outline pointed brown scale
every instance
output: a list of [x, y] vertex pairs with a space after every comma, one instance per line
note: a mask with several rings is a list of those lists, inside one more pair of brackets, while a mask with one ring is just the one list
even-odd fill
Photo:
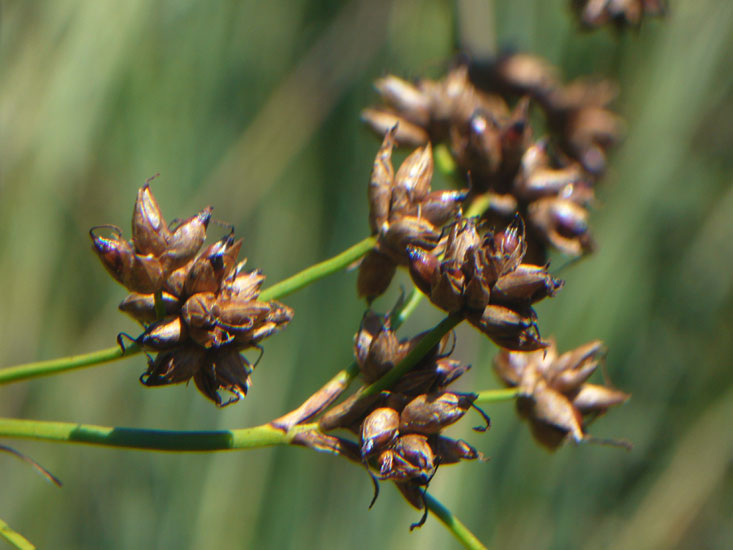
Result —
[[439, 267], [440, 263], [437, 257], [422, 248], [408, 244], [407, 251], [409, 259], [409, 270], [413, 281], [420, 291], [429, 296], [430, 296], [432, 286], [437, 283], [439, 276], [440, 278]]
[[587, 178], [584, 174], [579, 164], [574, 163], [566, 167], [560, 168], [541, 167], [537, 168], [525, 176], [518, 177], [515, 181], [515, 190], [524, 200], [535, 200], [544, 196], [553, 196], [562, 195], [566, 189], [573, 185], [585, 182]]
[[[143, 324], [148, 324], [156, 321], [157, 317], [155, 306], [155, 294], [144, 294], [134, 293], [129, 295], [119, 304], [118, 309], [127, 314], [137, 321]], [[162, 292], [161, 297], [161, 301], [165, 315], [171, 315], [175, 313], [179, 310], [179, 301], [177, 297], [166, 292]]]
[[189, 271], [193, 264], [193, 260], [183, 266], [171, 272], [166, 279], [164, 283], [163, 290], [179, 298], [183, 297], [183, 287]]
[[363, 316], [358, 332], [354, 335], [354, 355], [360, 368], [365, 364], [370, 348], [372, 342], [377, 334], [383, 329], [384, 323], [384, 317], [369, 309]]
[[510, 170], [512, 174], [515, 173], [525, 151], [529, 146], [532, 135], [532, 131], [529, 119], [529, 114], [530, 98], [524, 95], [516, 104], [507, 122], [500, 127], [500, 139], [502, 154], [502, 171]]
[[234, 396], [227, 402], [224, 405], [243, 399], [246, 395], [250, 385], [249, 378], [252, 372], [252, 368], [248, 361], [237, 350], [226, 348], [216, 350], [212, 355], [211, 362], [219, 390], [226, 390]]
[[254, 300], [259, 296], [260, 290], [265, 278], [261, 271], [258, 269], [251, 272], [242, 271], [237, 273], [235, 278], [227, 280], [222, 291], [229, 296], [236, 297], [242, 300]]
[[572, 398], [573, 406], [582, 414], [596, 413], [603, 412], [610, 407], [624, 402], [630, 398], [630, 394], [621, 391], [616, 389], [594, 384], [585, 383]]
[[[103, 265], [113, 277], [130, 291], [145, 294], [153, 293], [161, 289], [163, 275], [160, 263], [152, 255], [142, 256], [135, 254], [131, 244], [121, 239], [120, 229], [113, 226], [99, 226], [91, 229], [90, 233], [93, 243], [93, 249], [100, 259]], [[102, 237], [95, 235], [97, 229], [107, 228], [113, 231], [113, 238]]]
[[492, 288], [491, 301], [500, 304], [524, 303], [533, 304], [549, 296], [553, 296], [564, 286], [564, 281], [553, 278], [547, 271], [545, 267], [527, 264], [521, 264], [514, 270], [500, 277]]
[[169, 349], [178, 346], [186, 340], [187, 336], [187, 331], [179, 316], [177, 315], [167, 317], [150, 325], [141, 336], [136, 339], [136, 343], [143, 349], [149, 349], [157, 351]]
[[169, 241], [167, 250], [160, 258], [168, 271], [172, 271], [188, 263], [197, 253], [203, 244], [206, 237], [206, 230], [210, 221], [213, 208], [208, 206], [198, 214], [184, 221], [173, 231]]
[[472, 314], [468, 317], [469, 322], [502, 347], [515, 351], [534, 351], [545, 347], [549, 344], [542, 341], [536, 328], [534, 312], [530, 309], [521, 313], [503, 306], [489, 304], [480, 315]]
[[525, 231], [524, 224], [520, 216], [516, 216], [505, 230], [493, 234], [493, 236], [489, 233], [485, 239], [483, 248], [488, 252], [490, 263], [497, 276], [497, 278], [516, 269], [520, 264], [526, 252], [527, 246], [525, 238]]
[[406, 434], [400, 436], [395, 443], [394, 449], [397, 454], [404, 458], [407, 462], [413, 466], [424, 476], [426, 482], [435, 469], [434, 461], [435, 457], [433, 451], [428, 442], [427, 436], [420, 434]]
[[457, 440], [439, 435], [434, 435], [429, 438], [430, 444], [435, 456], [441, 465], [444, 465], [457, 463], [461, 460], [474, 460], [478, 458], [482, 458], [482, 455], [473, 447], [463, 440]]
[[454, 313], [460, 311], [463, 306], [463, 287], [465, 279], [462, 271], [457, 268], [443, 268], [437, 281], [432, 287], [429, 296], [432, 302], [439, 307], [450, 313]]
[[232, 345], [238, 349], [245, 349], [255, 346], [262, 340], [282, 330], [293, 319], [293, 310], [290, 308], [276, 301], [267, 302], [269, 310], [263, 319], [259, 319], [254, 323], [254, 327], [248, 331], [238, 330], [237, 326], [223, 326], [234, 335]]
[[438, 242], [440, 238], [440, 231], [435, 228], [431, 223], [426, 220], [412, 216], [405, 216], [390, 224], [388, 228], [379, 244], [384, 246], [380, 248], [391, 257], [395, 262], [403, 265], [407, 263], [406, 252], [406, 247], [410, 244], [420, 246], [424, 248], [433, 248]]
[[441, 227], [453, 219], [460, 210], [462, 204], [468, 195], [468, 190], [439, 190], [428, 193], [422, 201], [413, 205], [406, 213], [410, 215], [424, 218], [436, 227]]
[[395, 143], [394, 137], [398, 127], [395, 125], [385, 132], [383, 141], [374, 161], [368, 189], [369, 217], [370, 227], [373, 235], [379, 233], [388, 221], [390, 209], [390, 204], [394, 179], [394, 170], [391, 160], [392, 151]]
[[242, 239], [235, 241], [232, 234], [209, 246], [194, 261], [188, 272], [183, 289], [184, 294], [189, 296], [200, 292], [218, 292], [222, 285], [223, 281], [233, 273], [236, 265], [236, 260], [242, 245]]
[[416, 124], [409, 122], [408, 120], [393, 112], [382, 108], [367, 108], [362, 110], [361, 115], [361, 120], [367, 124], [375, 133], [381, 136], [397, 125], [397, 131], [395, 137], [397, 142], [406, 147], [416, 147], [424, 145], [429, 141], [429, 134], [425, 129]]
[[185, 345], [170, 351], [159, 353], [155, 360], [149, 359], [147, 371], [139, 378], [145, 386], [157, 386], [185, 382], [191, 379], [198, 370], [204, 366], [205, 352], [199, 347], [191, 345]]
[[132, 228], [133, 243], [137, 252], [143, 255], [152, 254], [157, 257], [161, 255], [167, 248], [171, 234], [161, 212], [158, 204], [151, 191], [148, 182], [139, 189], [133, 211]]
[[452, 226], [448, 238], [444, 257], [444, 261], [457, 261], [459, 266], [464, 262], [468, 251], [473, 248], [478, 248], [481, 243], [481, 239], [476, 229], [475, 222], [469, 218], [464, 218]]
[[385, 407], [381, 407], [372, 411], [363, 421], [361, 427], [361, 454], [363, 458], [367, 458], [384, 450], [390, 447], [397, 437], [400, 420], [399, 413], [394, 409]]
[[[424, 200], [430, 191], [431, 182], [434, 168], [432, 148], [429, 142], [425, 147], [418, 148], [407, 157], [400, 166], [394, 178], [394, 185], [392, 201], [392, 210], [404, 210], [408, 204], [412, 204]], [[396, 207], [395, 202], [395, 192], [399, 189], [405, 190], [406, 203]]]
[[392, 368], [400, 360], [399, 347], [399, 342], [393, 331], [390, 330], [388, 318], [381, 329], [375, 336], [371, 343], [363, 365], [361, 365], [361, 371], [364, 378], [365, 382], [370, 383], [375, 381]]
[[421, 90], [409, 82], [393, 75], [389, 75], [375, 81], [374, 85], [385, 103], [392, 107], [403, 116], [413, 123], [425, 128], [430, 120], [430, 100]]
[[372, 249], [365, 256], [360, 265], [357, 280], [357, 290], [359, 297], [365, 298], [370, 301], [385, 292], [389, 285], [396, 271], [397, 267], [392, 259], [379, 251]]
[[520, 384], [524, 372], [530, 362], [534, 361], [538, 354], [543, 354], [546, 350], [541, 350], [536, 352], [522, 353], [515, 353], [505, 349], [500, 349], [494, 359], [493, 364], [495, 372], [504, 383], [509, 386], [516, 386]]
[[417, 433], [425, 435], [437, 434], [444, 428], [458, 421], [465, 413], [476, 398], [476, 394], [459, 394], [448, 392], [424, 394], [417, 397], [408, 403], [400, 414], [400, 434]]
[[530, 410], [530, 419], [534, 421], [549, 425], [568, 434], [574, 441], [579, 442], [585, 438], [582, 426], [582, 418], [579, 412], [565, 396], [540, 382], [531, 395], [532, 402]]

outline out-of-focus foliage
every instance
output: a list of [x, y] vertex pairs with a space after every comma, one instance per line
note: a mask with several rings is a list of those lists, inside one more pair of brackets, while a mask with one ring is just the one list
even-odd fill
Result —
[[[378, 143], [359, 123], [358, 112], [376, 98], [370, 82], [388, 72], [408, 77], [440, 75], [454, 49], [455, 7], [447, 2], [147, 2], [51, 1], [1, 3], [0, 36], [0, 365], [6, 365], [109, 347], [120, 330], [135, 331], [134, 323], [115, 310], [125, 290], [112, 283], [89, 250], [88, 227], [112, 221], [126, 228], [137, 188], [157, 171], [154, 189], [166, 218], [187, 217], [211, 203], [215, 218], [235, 225], [251, 267], [262, 267], [270, 284], [367, 236], [366, 184]], [[733, 107], [730, 62], [733, 41], [733, 4], [716, 0], [673, 2], [666, 20], [645, 22], [637, 33], [579, 32], [565, 1], [523, 2], [495, 1], [495, 33], [500, 44], [546, 56], [570, 77], [597, 72], [620, 80], [620, 110], [628, 121], [628, 136], [613, 156], [593, 221], [600, 250], [593, 256], [560, 272], [567, 282], [560, 296], [540, 306], [543, 334], [554, 334], [561, 351], [599, 337], [609, 346], [608, 369], [615, 385], [632, 394], [632, 400], [593, 426], [594, 435], [626, 436], [636, 444], [631, 454], [611, 448], [567, 445], [553, 455], [536, 446], [508, 403], [488, 407], [495, 425], [487, 435], [451, 432], [473, 443], [492, 460], [445, 468], [430, 489], [492, 548], [721, 548], [733, 546], [731, 458], [733, 454], [732, 314], [733, 228]], [[45, 483], [22, 464], [3, 456], [0, 516], [41, 548], [447, 548], [456, 544], [434, 518], [413, 534], [407, 528], [419, 515], [388, 485], [370, 512], [371, 484], [365, 473], [340, 459], [291, 448], [212, 454], [160, 454], [16, 441], [12, 444], [41, 462], [65, 482], [61, 491]], [[185, 387], [144, 388], [138, 381], [144, 358], [0, 388], [0, 416], [170, 429], [209, 429], [255, 425], [286, 412], [351, 360], [352, 338], [364, 310], [355, 293], [355, 273], [336, 275], [284, 300], [297, 311], [290, 330], [269, 340], [247, 399], [220, 411]], [[475, 365], [462, 383], [476, 390], [499, 386], [489, 367], [494, 348], [469, 327], [459, 329], [460, 358]], [[402, 332], [427, 329], [439, 315], [424, 303]], [[386, 310], [397, 290], [376, 304]]]

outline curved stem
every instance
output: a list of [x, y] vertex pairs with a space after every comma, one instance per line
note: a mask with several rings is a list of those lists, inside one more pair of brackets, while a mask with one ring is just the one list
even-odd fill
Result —
[[479, 540], [453, 513], [434, 497], [428, 493], [425, 493], [425, 498], [428, 509], [437, 517], [464, 547], [470, 550], [488, 550]]
[[0, 369], [0, 385], [38, 377], [52, 375], [71, 370], [92, 366], [117, 360], [136, 354], [142, 350], [134, 344], [126, 348], [124, 355], [119, 345], [90, 353], [31, 363]]
[[0, 537], [10, 544], [10, 545], [19, 550], [35, 550], [36, 548], [33, 544], [20, 534], [13, 530], [7, 523], [0, 519]]
[[[124, 354], [118, 346], [108, 348], [85, 354], [31, 363], [0, 369], [0, 385], [16, 382], [42, 376], [46, 376], [80, 368], [89, 367], [125, 358], [137, 354], [142, 350], [134, 344], [126, 348]], [[327, 276], [346, 267], [365, 254], [373, 247], [376, 241], [376, 237], [368, 237], [337, 255], [329, 259], [314, 265], [264, 290], [258, 299], [265, 300], [279, 299], [296, 291], [319, 279]]]
[[515, 387], [501, 389], [485, 390], [477, 393], [478, 396], [474, 403], [481, 404], [504, 401], [515, 399], [519, 393], [519, 389]]
[[172, 431], [100, 426], [65, 422], [53, 422], [0, 418], [0, 437], [13, 437], [65, 443], [78, 443], [112, 447], [159, 451], [214, 451], [259, 448], [268, 446], [290, 444], [297, 433], [317, 429], [317, 425], [313, 424], [300, 425], [286, 432], [268, 425], [264, 425], [240, 429], [208, 431]]
[[325, 277], [348, 266], [368, 252], [376, 244], [376, 236], [371, 236], [366, 238], [337, 255], [329, 259], [309, 267], [298, 273], [268, 288], [261, 292], [259, 299], [264, 301], [281, 298], [290, 294], [321, 278]]

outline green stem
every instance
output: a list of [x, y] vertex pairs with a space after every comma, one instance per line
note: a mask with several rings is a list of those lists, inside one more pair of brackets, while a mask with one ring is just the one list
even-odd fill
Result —
[[475, 402], [477, 404], [481, 403], [481, 404], [511, 400], [517, 397], [519, 393], [519, 389], [515, 387], [502, 389], [486, 390], [477, 393], [478, 396]]
[[241, 429], [208, 431], [177, 431], [155, 430], [89, 425], [65, 422], [55, 422], [0, 418], [0, 437], [11, 437], [41, 440], [53, 442], [90, 444], [110, 447], [160, 451], [214, 451], [259, 448], [268, 446], [289, 444], [297, 433], [318, 428], [315, 424], [306, 424], [297, 426], [286, 432], [267, 425]]
[[425, 496], [427, 507], [446, 527], [463, 546], [470, 550], [488, 550], [479, 540], [453, 513], [434, 497], [427, 492]]
[[375, 235], [366, 238], [334, 257], [309, 267], [302, 271], [264, 290], [260, 295], [259, 299], [264, 301], [282, 298], [298, 290], [319, 279], [341, 270], [361, 257], [374, 247], [376, 240]]
[[3, 539], [15, 548], [19, 550], [35, 550], [36, 548], [33, 544], [20, 534], [9, 527], [7, 523], [0, 519], [0, 538]]
[[392, 312], [390, 320], [392, 330], [396, 331], [412, 314], [424, 296], [415, 286], [408, 297], [403, 303]]
[[[126, 348], [124, 355], [120, 347], [116, 346], [85, 354], [19, 365], [0, 369], [0, 385], [38, 377], [52, 375], [75, 369], [94, 366], [132, 356], [140, 352], [140, 348], [133, 344]], [[334, 257], [312, 266], [264, 290], [260, 295], [260, 300], [268, 300], [279, 299], [296, 291], [319, 279], [327, 276], [347, 266], [368, 252], [374, 245], [377, 237], [368, 237]]]
[[120, 347], [116, 346], [85, 354], [31, 363], [0, 369], [0, 385], [38, 377], [56, 374], [67, 371], [96, 365], [121, 359], [140, 352], [139, 348], [134, 344], [127, 347], [124, 356]]

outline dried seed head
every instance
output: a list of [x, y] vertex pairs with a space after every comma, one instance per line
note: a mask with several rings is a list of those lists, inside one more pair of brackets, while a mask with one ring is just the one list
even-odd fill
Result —
[[448, 392], [424, 394], [417, 397], [408, 403], [400, 414], [400, 433], [417, 433], [427, 435], [439, 433], [442, 429], [458, 421], [465, 413], [477, 397], [473, 394], [459, 394]]

